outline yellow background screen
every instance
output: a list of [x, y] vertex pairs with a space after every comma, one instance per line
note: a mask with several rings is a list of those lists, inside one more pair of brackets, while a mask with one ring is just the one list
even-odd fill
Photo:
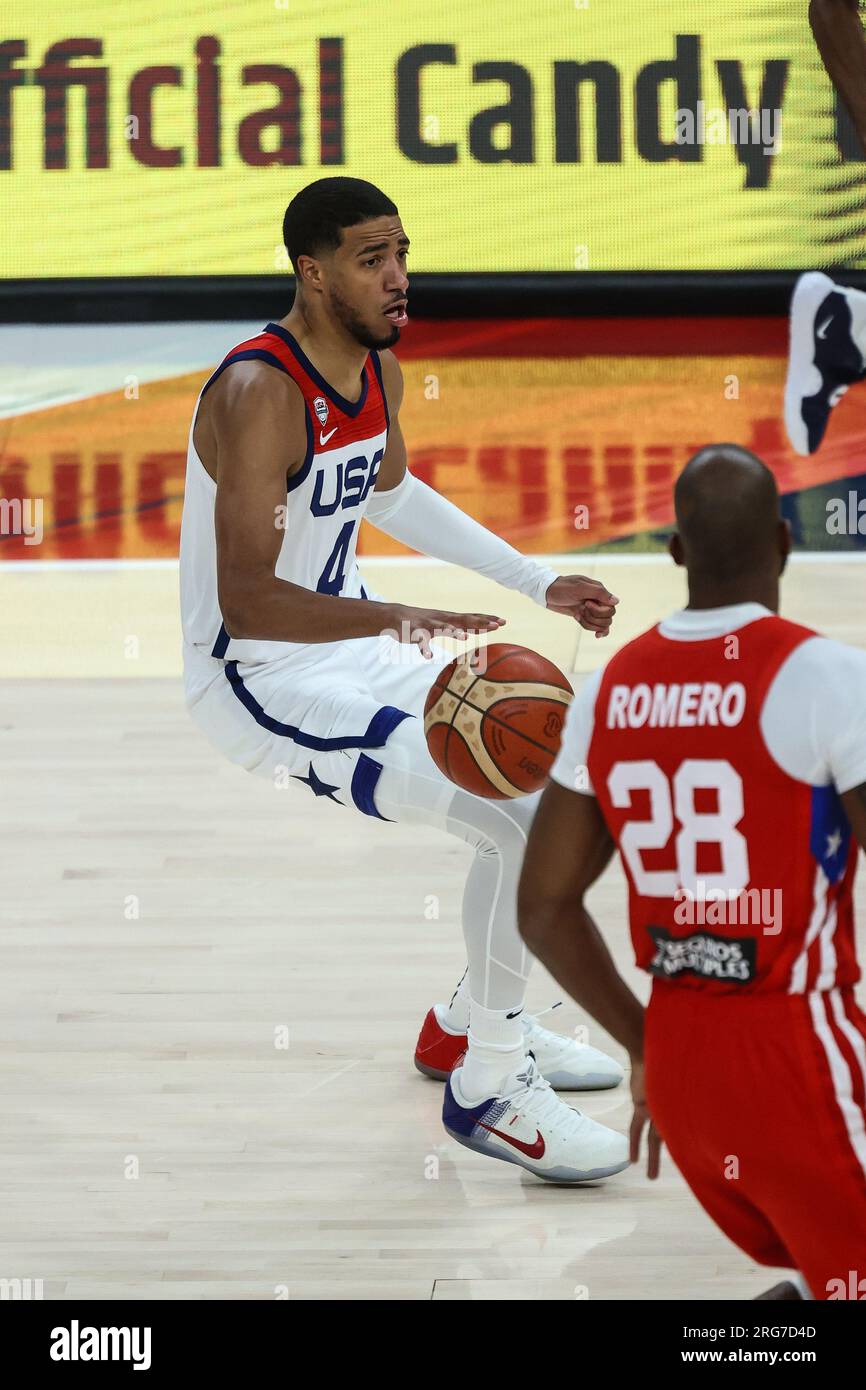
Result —
[[863, 165], [840, 137], [833, 93], [812, 41], [805, 0], [461, 0], [459, 6], [404, 0], [385, 5], [359, 0], [247, 0], [119, 5], [112, 0], [39, 6], [16, 0], [4, 7], [0, 46], [0, 277], [272, 274], [286, 268], [280, 232], [283, 209], [296, 191], [315, 177], [344, 173], [372, 179], [395, 200], [412, 241], [411, 268], [436, 272], [778, 269], [866, 264]]

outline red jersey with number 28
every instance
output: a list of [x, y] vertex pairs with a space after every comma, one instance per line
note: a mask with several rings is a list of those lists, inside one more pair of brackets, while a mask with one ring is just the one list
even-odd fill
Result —
[[827, 990], [857, 982], [852, 897], [857, 846], [835, 787], [810, 785], [787, 774], [769, 754], [760, 726], [761, 709], [775, 675], [791, 652], [814, 633], [772, 614], [729, 635], [686, 642], [668, 639], [655, 627], [613, 656], [600, 681], [587, 760], [589, 775], [605, 820], [618, 846], [628, 879], [631, 935], [638, 965], [657, 977], [685, 987], [727, 992]]

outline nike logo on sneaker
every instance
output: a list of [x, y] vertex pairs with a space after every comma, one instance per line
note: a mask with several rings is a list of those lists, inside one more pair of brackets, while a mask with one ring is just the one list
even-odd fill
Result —
[[324, 445], [332, 436], [336, 432], [338, 427], [334, 427], [328, 434], [323, 434], [320, 430], [319, 441], [320, 445]]
[[534, 1159], [540, 1159], [544, 1156], [546, 1147], [543, 1137], [537, 1129], [536, 1134], [536, 1140], [531, 1144], [511, 1137], [479, 1120], [478, 1125], [501, 1139], [527, 1156]]
[[818, 327], [816, 331], [818, 339], [826, 339], [829, 328], [833, 321], [833, 315], [832, 315], [824, 321], [825, 322]]
[[506, 1018], [510, 1020], [519, 1017], [523, 1010], [523, 1005], [521, 1008], [515, 1011], [506, 1014]]

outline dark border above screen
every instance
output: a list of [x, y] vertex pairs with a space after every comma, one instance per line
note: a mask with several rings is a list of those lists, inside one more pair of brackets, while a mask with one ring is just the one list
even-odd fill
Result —
[[[638, 272], [613, 274], [598, 272], [452, 274], [416, 273], [410, 280], [410, 311], [417, 318], [513, 318], [526, 315], [547, 316], [721, 315], [761, 316], [786, 313], [792, 288], [801, 270], [775, 272]], [[279, 318], [289, 310], [294, 296], [292, 275], [269, 276], [98, 278], [0, 281], [0, 322], [112, 322]], [[832, 272], [838, 282], [866, 290], [866, 271]]]

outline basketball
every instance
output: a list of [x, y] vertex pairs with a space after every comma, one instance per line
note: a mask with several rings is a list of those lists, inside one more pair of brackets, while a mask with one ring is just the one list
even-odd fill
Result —
[[459, 786], [484, 798], [497, 799], [515, 798], [532, 792], [544, 785], [560, 744], [567, 707], [574, 694], [567, 677], [551, 662], [531, 649], [511, 644], [494, 643], [460, 655], [439, 673], [428, 694], [424, 709], [424, 728], [429, 750], [440, 771]]

